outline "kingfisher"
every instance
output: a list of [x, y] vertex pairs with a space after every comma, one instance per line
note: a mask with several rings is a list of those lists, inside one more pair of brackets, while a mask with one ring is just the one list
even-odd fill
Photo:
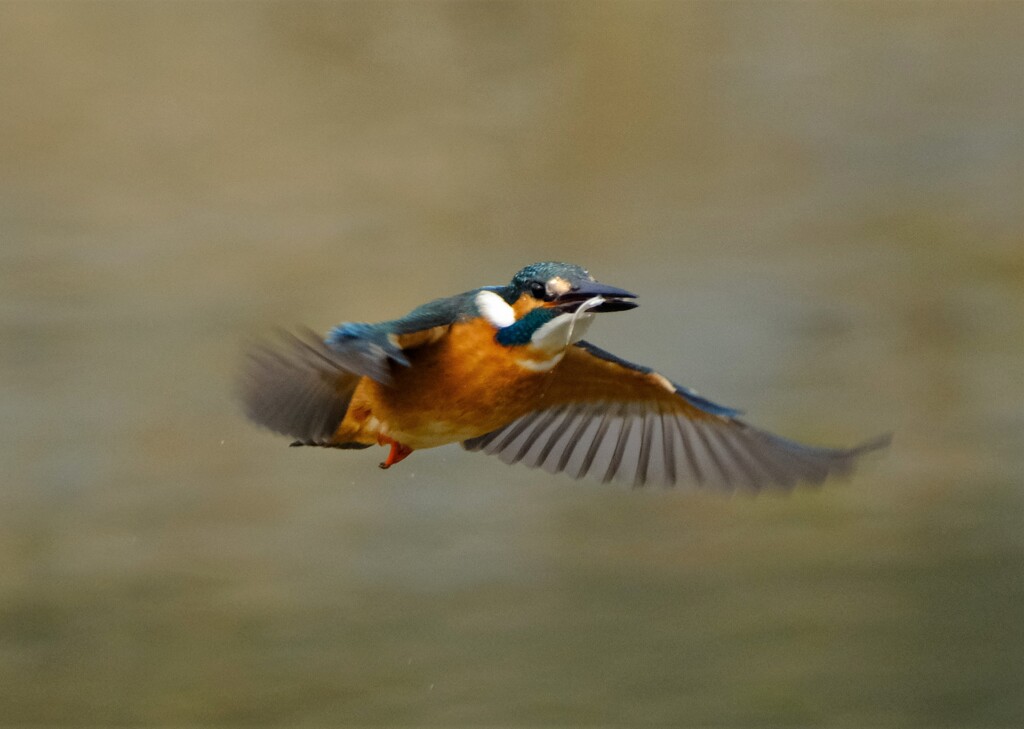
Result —
[[622, 359], [583, 339], [597, 315], [636, 308], [634, 293], [596, 281], [582, 266], [544, 261], [519, 270], [507, 285], [486, 286], [421, 305], [402, 317], [377, 323], [341, 323], [323, 338], [306, 329], [257, 344], [249, 351], [240, 381], [240, 397], [251, 421], [293, 439], [292, 445], [355, 450], [383, 444], [391, 449], [379, 467], [388, 469], [418, 450], [459, 442], [466, 449], [496, 456], [507, 464], [519, 463], [576, 478], [625, 481], [635, 486], [676, 484], [731, 490], [755, 490], [820, 482], [833, 475], [847, 475], [860, 455], [886, 446], [888, 435], [846, 449], [804, 445], [747, 424], [738, 410], [715, 403], [650, 368]]

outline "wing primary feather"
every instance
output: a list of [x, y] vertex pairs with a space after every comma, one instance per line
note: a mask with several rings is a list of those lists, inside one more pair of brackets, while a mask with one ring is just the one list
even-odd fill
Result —
[[567, 421], [571, 419], [572, 415], [570, 408], [566, 407], [561, 409], [561, 418], [553, 430], [554, 432], [544, 445], [537, 457], [538, 466], [544, 464], [551, 453], [555, 446], [560, 440], [559, 436]]
[[636, 482], [645, 431], [645, 413], [642, 405], [636, 403], [631, 406], [629, 416], [631, 429], [625, 444], [621, 461], [616, 478], [629, 483], [634, 487], [640, 485]]
[[730, 491], [735, 488], [735, 484], [731, 474], [726, 468], [719, 454], [713, 446], [708, 435], [708, 429], [697, 424], [694, 424], [694, 429], [699, 439], [703, 445], [710, 459], [710, 461], [721, 477], [719, 485]]
[[754, 428], [750, 428], [764, 447], [779, 458], [792, 464], [799, 475], [800, 479], [816, 485], [821, 483], [830, 475], [846, 475], [852, 470], [854, 457], [865, 451], [860, 447], [848, 450], [820, 448], [806, 446]]
[[551, 411], [539, 411], [523, 416], [526, 427], [520, 430], [517, 436], [503, 444], [500, 452], [500, 456], [503, 462], [511, 464], [519, 462], [524, 458], [535, 441], [539, 430], [545, 426]]
[[494, 452], [498, 452], [502, 451], [510, 445], [534, 422], [535, 416], [533, 413], [522, 417], [500, 432], [502, 436], [501, 440], [495, 445]]
[[[561, 408], [556, 408], [544, 412], [537, 421], [535, 426], [532, 430], [526, 437], [515, 457], [514, 462], [522, 461], [528, 454], [533, 447], [555, 421], [561, 413]], [[534, 467], [536, 464], [531, 461], [527, 464]]]
[[615, 416], [616, 408], [610, 408], [603, 416], [597, 430], [594, 435], [580, 468], [579, 477], [585, 476], [589, 471], [597, 454], [600, 449], [602, 442]]
[[535, 413], [525, 417], [527, 427], [520, 431], [520, 436], [512, 440], [502, 449], [507, 463], [518, 463], [524, 457], [531, 446], [537, 430], [539, 421], [542, 422], [542, 417]]
[[608, 428], [602, 440], [593, 463], [589, 469], [594, 478], [601, 480], [605, 475], [612, 460], [619, 436], [625, 423], [626, 407], [624, 403], [615, 416], [609, 419]]
[[722, 451], [723, 463], [728, 462], [736, 466], [734, 476], [740, 475], [743, 479], [736, 479], [736, 485], [743, 485], [739, 482], [744, 479], [748, 488], [755, 492], [764, 486], [768, 485], [756, 471], [755, 467], [751, 465], [744, 453], [733, 442], [734, 432], [723, 432], [718, 429], [708, 428], [708, 438], [716, 440]]
[[577, 447], [584, 432], [590, 423], [590, 421], [585, 412], [581, 412], [579, 416], [579, 423], [571, 435], [566, 447], [560, 455], [557, 466], [557, 472], [561, 472], [565, 469]]
[[696, 437], [695, 430], [688, 418], [684, 415], [679, 415], [673, 418], [681, 438], [687, 461], [695, 478], [697, 487], [705, 485], [707, 479], [704, 470], [696, 453], [694, 440]]
[[636, 473], [634, 481], [634, 487], [644, 486], [647, 482], [648, 470], [650, 463], [653, 435], [656, 414], [646, 413], [643, 418], [641, 440]]
[[633, 420], [627, 409], [623, 417], [621, 428], [612, 454], [606, 471], [602, 480], [605, 484], [614, 478], [620, 467], [627, 442], [633, 424]]
[[787, 446], [788, 442], [760, 430], [752, 429], [757, 434], [757, 438], [761, 443], [763, 448], [781, 462], [789, 464], [789, 468], [797, 480], [815, 485], [822, 483], [828, 475], [829, 469], [811, 454], [798, 452]]
[[503, 433], [504, 428], [499, 428], [484, 434], [468, 439], [462, 442], [462, 446], [467, 450], [472, 451], [484, 451], [489, 453], [487, 446]]
[[751, 458], [761, 464], [763, 470], [768, 473], [772, 483], [787, 489], [791, 488], [796, 484], [797, 480], [792, 473], [788, 471], [775, 460], [770, 453], [765, 451], [762, 443], [752, 436], [750, 428], [744, 423], [738, 423], [737, 436], [742, 438], [746, 442], [747, 452]]
[[665, 474], [666, 484], [673, 486], [676, 484], [676, 464], [674, 448], [674, 437], [670, 425], [666, 420], [666, 412], [660, 411], [658, 416], [661, 421], [661, 427], [663, 442], [662, 444], [666, 475]]

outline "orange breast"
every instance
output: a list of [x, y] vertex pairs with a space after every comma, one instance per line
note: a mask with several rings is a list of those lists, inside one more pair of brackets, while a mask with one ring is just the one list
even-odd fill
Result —
[[528, 347], [507, 348], [494, 340], [495, 329], [482, 318], [453, 324], [447, 335], [433, 343], [407, 351], [411, 367], [393, 367], [394, 383], [390, 388], [365, 377], [358, 385], [345, 418], [337, 431], [336, 440], [375, 444], [382, 435], [416, 449], [431, 447], [459, 441], [487, 433], [536, 408], [543, 395], [549, 372], [535, 372], [517, 363], [517, 359], [533, 354]]

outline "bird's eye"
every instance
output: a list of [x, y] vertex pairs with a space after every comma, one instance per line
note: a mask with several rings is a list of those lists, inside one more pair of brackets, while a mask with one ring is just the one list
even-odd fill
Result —
[[536, 298], [542, 300], [547, 300], [547, 292], [545, 284], [538, 281], [530, 282], [530, 290], [532, 295]]

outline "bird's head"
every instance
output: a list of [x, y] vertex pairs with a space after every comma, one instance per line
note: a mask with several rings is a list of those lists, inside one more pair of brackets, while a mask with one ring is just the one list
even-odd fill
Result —
[[528, 366], [533, 369], [549, 367], [557, 363], [565, 349], [583, 336], [596, 312], [622, 311], [636, 307], [635, 295], [625, 290], [599, 283], [583, 268], [572, 264], [553, 262], [543, 262], [527, 266], [515, 274], [509, 286], [482, 289], [476, 294], [475, 303], [481, 314], [497, 330], [496, 341], [505, 346], [514, 347], [529, 344], [549, 358], [542, 364], [534, 363]]
[[572, 313], [586, 303], [586, 310], [594, 312], [608, 312], [628, 310], [636, 307], [635, 295], [622, 289], [597, 282], [584, 268], [573, 264], [557, 262], [540, 262], [525, 267], [515, 274], [509, 286], [512, 300], [517, 301], [525, 297], [533, 305], [557, 310], [563, 313]]

